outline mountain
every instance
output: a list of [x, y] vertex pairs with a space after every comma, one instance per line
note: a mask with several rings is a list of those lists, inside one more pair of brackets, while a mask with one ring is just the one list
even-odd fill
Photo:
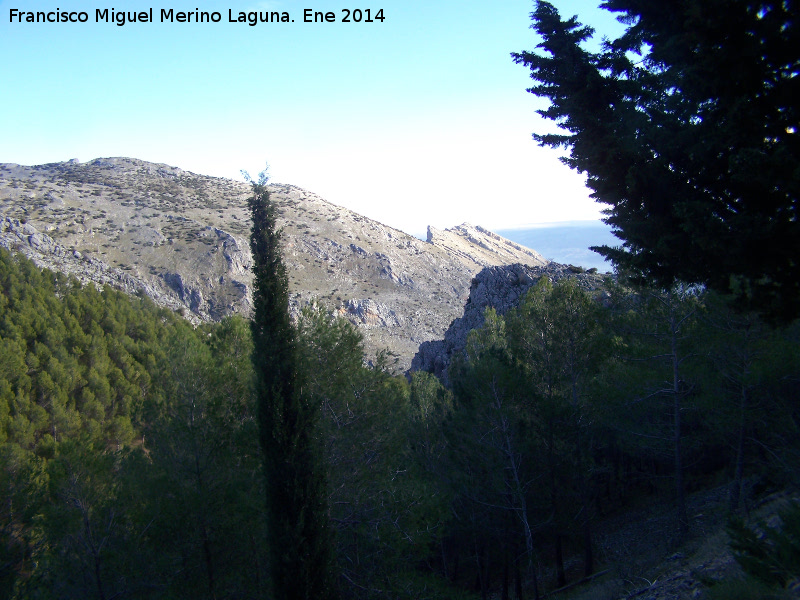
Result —
[[[24, 253], [41, 266], [76, 276], [80, 281], [111, 285], [130, 293], [143, 293], [195, 322], [217, 320], [233, 314], [249, 315], [252, 306], [249, 240], [248, 185], [241, 182], [195, 174], [170, 166], [129, 158], [102, 158], [83, 163], [72, 161], [34, 166], [0, 164], [0, 246]], [[291, 310], [296, 314], [301, 307], [314, 300], [359, 326], [369, 353], [386, 347], [400, 356], [399, 368], [406, 369], [421, 342], [442, 338], [451, 321], [461, 315], [472, 279], [483, 267], [521, 263], [536, 267], [548, 263], [541, 255], [482, 228], [465, 224], [442, 231], [429, 227], [427, 242], [328, 202], [311, 192], [287, 184], [270, 184], [270, 190], [280, 212], [285, 261], [290, 280]]]

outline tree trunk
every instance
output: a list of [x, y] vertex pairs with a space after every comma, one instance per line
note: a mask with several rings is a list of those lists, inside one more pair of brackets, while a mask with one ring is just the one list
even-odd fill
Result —
[[501, 596], [502, 600], [509, 600], [509, 556], [507, 547], [504, 552], [503, 567], [503, 576]]
[[556, 558], [557, 578], [557, 587], [563, 587], [566, 583], [566, 579], [563, 560], [562, 537], [559, 533], [556, 533], [554, 541]]
[[485, 579], [485, 572], [482, 559], [483, 551], [482, 545], [479, 547], [476, 540], [474, 548], [476, 564], [476, 583], [475, 588], [480, 590], [482, 600], [487, 600], [488, 594], [487, 585]]
[[674, 463], [676, 494], [676, 502], [679, 534], [683, 538], [688, 532], [689, 526], [686, 505], [683, 476], [681, 439], [681, 396], [679, 372], [679, 363], [677, 345], [678, 326], [675, 315], [671, 315], [671, 342], [673, 385], [672, 389], [674, 418], [673, 428], [674, 450]]
[[729, 509], [732, 513], [738, 511], [740, 504], [743, 479], [744, 448], [746, 423], [745, 419], [747, 396], [747, 388], [743, 383], [741, 387], [739, 414], [738, 435], [734, 473], [734, 477], [729, 494]]
[[584, 576], [588, 577], [592, 575], [594, 571], [593, 558], [592, 541], [591, 524], [588, 518], [584, 521], [583, 528], [584, 554]]

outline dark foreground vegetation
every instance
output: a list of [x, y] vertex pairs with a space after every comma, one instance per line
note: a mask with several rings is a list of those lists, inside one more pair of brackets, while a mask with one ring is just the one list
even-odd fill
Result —
[[[728, 482], [731, 514], [742, 514], [761, 491], [796, 488], [800, 474], [800, 329], [796, 323], [774, 329], [753, 315], [732, 311], [723, 299], [698, 289], [676, 287], [668, 291], [614, 287], [592, 298], [567, 280], [554, 285], [544, 280], [504, 317], [487, 310], [485, 326], [470, 334], [467, 351], [451, 368], [452, 391], [424, 372], [409, 379], [391, 374], [391, 357], [384, 356], [365, 367], [359, 334], [349, 325], [312, 306], [294, 327], [298, 376], [317, 423], [308, 445], [319, 457], [331, 548], [332, 595], [342, 598], [532, 597], [601, 568], [592, 537], [597, 521], [640, 502], [667, 497], [674, 505], [675, 539], [689, 528], [684, 496], [693, 490]], [[265, 481], [257, 415], [250, 326], [239, 318], [196, 328], [145, 299], [85, 286], [0, 250], [0, 598], [273, 598]], [[732, 530], [748, 569], [776, 593], [798, 578], [797, 518], [789, 516], [773, 541], [753, 537], [746, 527]]]

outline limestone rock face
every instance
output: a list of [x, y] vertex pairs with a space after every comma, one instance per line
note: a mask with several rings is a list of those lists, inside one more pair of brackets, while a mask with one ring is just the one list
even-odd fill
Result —
[[[130, 294], [143, 293], [151, 297], [156, 303], [177, 311], [183, 307], [182, 303], [177, 301], [169, 294], [164, 294], [161, 287], [138, 279], [120, 269], [112, 267], [100, 259], [85, 255], [74, 249], [70, 249], [58, 244], [49, 236], [40, 232], [29, 223], [23, 223], [19, 220], [8, 217], [0, 217], [0, 247], [13, 252], [20, 252], [24, 254], [40, 267], [75, 277], [84, 284], [109, 285]], [[191, 321], [199, 323], [199, 319], [190, 317]]]
[[[80, 281], [113, 286], [130, 293], [145, 293], [159, 304], [181, 312], [193, 322], [217, 320], [236, 313], [249, 316], [252, 306], [249, 237], [248, 185], [236, 181], [199, 175], [166, 165], [129, 158], [104, 158], [82, 163], [75, 160], [38, 166], [0, 164], [0, 245], [31, 257], [38, 265], [79, 277]], [[442, 338], [450, 322], [461, 314], [473, 277], [485, 266], [525, 263], [533, 266], [547, 264], [541, 256], [482, 228], [465, 225], [442, 231], [431, 228], [426, 242], [329, 202], [310, 192], [291, 185], [271, 184], [269, 189], [278, 208], [285, 262], [290, 283], [290, 309], [296, 314], [306, 303], [317, 302], [352, 321], [362, 332], [369, 355], [386, 347], [400, 356], [399, 367], [406, 370], [420, 343]]]
[[486, 267], [471, 281], [469, 296], [463, 310], [463, 315], [452, 322], [446, 332], [443, 339], [423, 342], [411, 363], [411, 371], [421, 370], [433, 373], [448, 385], [448, 369], [453, 356], [466, 348], [467, 337], [470, 331], [482, 326], [484, 322], [484, 312], [487, 307], [493, 307], [501, 316], [518, 305], [523, 297], [544, 275], [554, 282], [566, 277], [576, 278], [579, 286], [588, 291], [592, 291], [601, 287], [603, 280], [602, 276], [592, 273], [588, 273], [574, 267], [551, 262], [541, 266], [531, 266], [520, 264]]
[[450, 229], [439, 230], [429, 226], [427, 232], [427, 241], [432, 244], [444, 249], [468, 266], [478, 265], [480, 267], [494, 266], [508, 264], [515, 261], [532, 266], [542, 266], [549, 262], [537, 252], [524, 247], [479, 226], [475, 226], [465, 223]]
[[403, 318], [385, 304], [369, 299], [363, 300], [350, 299], [344, 305], [336, 310], [337, 314], [350, 320], [366, 328], [381, 327], [387, 328], [403, 326]]

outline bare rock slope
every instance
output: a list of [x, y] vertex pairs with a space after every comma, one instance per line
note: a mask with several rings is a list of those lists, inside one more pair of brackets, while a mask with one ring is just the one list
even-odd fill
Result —
[[[180, 311], [193, 321], [218, 320], [230, 314], [249, 315], [252, 308], [248, 210], [249, 186], [237, 181], [194, 174], [175, 167], [128, 158], [105, 158], [82, 163], [75, 161], [35, 166], [0, 164], [0, 246], [24, 253], [41, 266], [73, 275], [85, 282], [109, 284], [131, 293], [145, 293], [161, 305]], [[479, 227], [464, 225], [443, 231], [430, 228], [426, 242], [329, 202], [310, 192], [291, 185], [275, 184], [269, 186], [281, 214], [285, 260], [290, 279], [291, 307], [294, 312], [313, 299], [348, 319], [363, 331], [369, 353], [386, 347], [400, 355], [400, 368], [406, 369], [421, 343], [442, 337], [450, 322], [461, 314], [473, 276], [484, 267], [520, 263], [536, 266], [547, 262], [538, 254]]]
[[453, 356], [466, 348], [468, 335], [471, 330], [481, 327], [484, 322], [484, 312], [487, 307], [494, 308], [500, 316], [518, 305], [522, 298], [543, 276], [554, 282], [566, 277], [574, 278], [583, 290], [594, 292], [603, 288], [603, 276], [593, 272], [588, 272], [576, 267], [551, 262], [544, 265], [534, 265], [516, 264], [485, 267], [472, 279], [468, 298], [460, 317], [452, 321], [442, 339], [423, 342], [412, 361], [411, 371], [423, 370], [432, 373], [448, 385], [448, 369]]

